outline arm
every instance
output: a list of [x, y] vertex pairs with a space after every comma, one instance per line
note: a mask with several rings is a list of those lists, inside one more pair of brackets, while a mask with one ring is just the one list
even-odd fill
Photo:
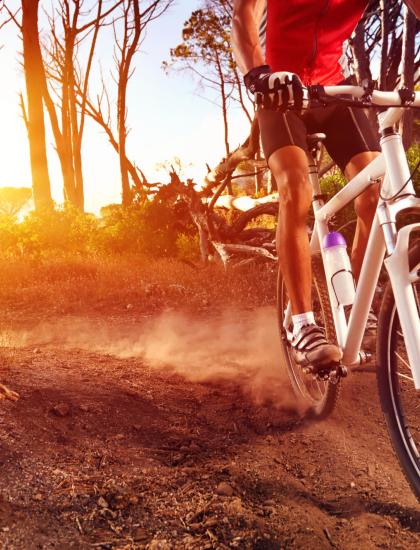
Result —
[[259, 36], [259, 23], [265, 4], [264, 0], [234, 0], [232, 31], [232, 46], [235, 59], [239, 67], [244, 75], [254, 68], [265, 64], [264, 56], [260, 45]]
[[419, 20], [420, 18], [420, 0], [404, 0], [404, 2], [415, 15]]

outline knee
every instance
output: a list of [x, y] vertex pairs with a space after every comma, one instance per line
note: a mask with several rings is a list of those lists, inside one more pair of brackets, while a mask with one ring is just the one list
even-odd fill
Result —
[[355, 199], [354, 205], [356, 214], [359, 218], [369, 220], [373, 218], [377, 206], [379, 195], [379, 191], [376, 185], [375, 187], [368, 188], [365, 192]]
[[280, 210], [287, 211], [295, 216], [304, 215], [308, 212], [311, 202], [312, 193], [308, 178], [307, 170], [298, 168], [291, 168], [282, 171], [281, 174], [276, 175], [275, 178], [278, 186]]

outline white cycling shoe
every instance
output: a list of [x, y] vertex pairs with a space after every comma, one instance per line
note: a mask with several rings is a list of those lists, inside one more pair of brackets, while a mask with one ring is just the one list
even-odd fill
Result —
[[303, 367], [311, 367], [312, 372], [316, 374], [318, 371], [332, 370], [339, 364], [342, 357], [342, 353], [340, 349], [337, 345], [329, 343], [326, 338], [324, 329], [315, 324], [309, 324], [302, 327], [297, 334], [292, 336], [290, 340], [293, 358], [296, 363]]

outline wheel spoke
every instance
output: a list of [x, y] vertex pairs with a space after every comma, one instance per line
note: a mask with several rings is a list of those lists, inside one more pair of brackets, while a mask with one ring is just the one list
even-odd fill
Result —
[[409, 380], [412, 382], [414, 382], [414, 379], [399, 372], [397, 372], [397, 375], [402, 378]]
[[[409, 364], [403, 359], [399, 353], [395, 351], [394, 353], [409, 370], [411, 373], [412, 371], [412, 370]], [[411, 379], [412, 381], [412, 378]]]

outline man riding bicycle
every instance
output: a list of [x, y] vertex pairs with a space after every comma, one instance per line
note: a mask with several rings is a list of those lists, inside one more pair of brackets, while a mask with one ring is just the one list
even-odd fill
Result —
[[[380, 152], [378, 139], [363, 111], [340, 104], [310, 109], [301, 113], [304, 86], [317, 84], [326, 86], [344, 83], [347, 75], [340, 62], [343, 57], [343, 44], [347, 41], [367, 7], [368, 0], [326, 0], [322, 2], [314, 0], [234, 0], [232, 44], [236, 60], [243, 74], [246, 87], [265, 106], [257, 111], [264, 154], [278, 187], [279, 195], [279, 214], [277, 232], [277, 252], [292, 308], [293, 331], [292, 346], [294, 360], [302, 366], [311, 365], [315, 372], [340, 362], [341, 352], [337, 346], [327, 341], [323, 327], [316, 326], [311, 301], [311, 258], [306, 225], [306, 218], [312, 201], [312, 193], [308, 178], [307, 133], [322, 133], [326, 134], [325, 145], [330, 155], [349, 180], [369, 164]], [[355, 200], [357, 222], [351, 259], [354, 277], [358, 279], [378, 199], [378, 185], [374, 184]], [[371, 311], [364, 343], [365, 349], [372, 350], [377, 319]], [[275, 92], [283, 102], [296, 108], [288, 111], [269, 107]], [[404, 0], [419, 18], [420, 12], [420, 0]], [[260, 36], [260, 20], [265, 28], [264, 38]]]

